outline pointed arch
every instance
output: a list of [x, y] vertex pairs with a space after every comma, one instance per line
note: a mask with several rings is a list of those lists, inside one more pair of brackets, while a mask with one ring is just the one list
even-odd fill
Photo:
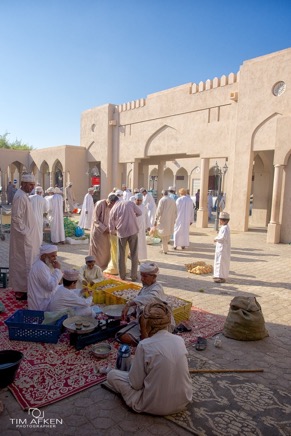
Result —
[[275, 148], [276, 128], [276, 119], [282, 114], [275, 112], [266, 118], [259, 124], [257, 126], [254, 130], [252, 134], [251, 141], [251, 146], [253, 151], [257, 151], [273, 149]]
[[176, 173], [175, 180], [176, 178], [175, 184], [176, 188], [176, 192], [177, 192], [182, 188], [188, 189], [188, 173], [184, 167], [180, 167]]
[[179, 140], [179, 136], [176, 129], [168, 125], [163, 125], [150, 136], [146, 143], [144, 153], [144, 157], [154, 156], [161, 155], [165, 155], [169, 154], [169, 149], [171, 150], [172, 154], [176, 153], [180, 153], [179, 146], [180, 142]]
[[175, 185], [174, 180], [174, 174], [172, 170], [168, 167], [167, 167], [164, 172], [164, 179], [163, 177], [164, 183], [164, 189], [168, 189], [170, 186], [174, 186]]

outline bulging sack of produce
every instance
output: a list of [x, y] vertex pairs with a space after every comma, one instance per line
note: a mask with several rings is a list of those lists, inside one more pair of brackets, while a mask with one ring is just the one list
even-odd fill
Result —
[[269, 336], [268, 332], [265, 327], [265, 323], [260, 304], [257, 301], [255, 297], [236, 296], [230, 303], [230, 309], [223, 328], [223, 334], [227, 337], [238, 340], [245, 341], [253, 341], [262, 339]]
[[81, 227], [77, 226], [75, 230], [75, 235], [76, 237], [80, 237], [84, 235], [84, 231]]

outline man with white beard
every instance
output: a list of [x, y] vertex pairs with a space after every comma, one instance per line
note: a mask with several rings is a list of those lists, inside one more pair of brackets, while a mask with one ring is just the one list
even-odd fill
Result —
[[40, 253], [39, 257], [32, 266], [28, 276], [28, 309], [35, 310], [47, 311], [48, 309], [51, 297], [56, 290], [63, 275], [60, 264], [57, 260], [57, 246], [47, 244], [40, 247]]
[[48, 204], [44, 197], [42, 196], [43, 192], [43, 190], [41, 186], [36, 186], [35, 189], [35, 194], [29, 196], [29, 198], [31, 202], [32, 208], [36, 218], [38, 231], [40, 236], [40, 241], [44, 240], [43, 239], [43, 217], [44, 213], [47, 213], [48, 209]]
[[92, 218], [93, 214], [94, 205], [93, 196], [94, 188], [90, 186], [87, 193], [84, 198], [79, 222], [79, 227], [83, 228], [84, 229], [91, 229]]

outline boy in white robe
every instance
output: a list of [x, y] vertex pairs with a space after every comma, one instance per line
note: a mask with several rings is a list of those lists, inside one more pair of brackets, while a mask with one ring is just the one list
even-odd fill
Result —
[[94, 256], [89, 255], [85, 257], [85, 265], [83, 265], [79, 271], [79, 275], [78, 279], [79, 285], [83, 286], [92, 286], [100, 281], [104, 280], [104, 276], [101, 268], [96, 264], [96, 260]]
[[95, 318], [96, 315], [91, 306], [92, 298], [87, 299], [83, 297], [83, 291], [75, 288], [79, 277], [79, 272], [76, 270], [65, 270], [63, 273], [63, 284], [58, 286], [58, 287], [52, 296], [49, 305], [49, 311], [62, 311], [68, 308], [73, 310], [76, 316], [86, 316]]
[[230, 215], [226, 212], [220, 212], [219, 217], [219, 222], [221, 226], [218, 234], [214, 240], [216, 244], [214, 264], [214, 274], [213, 278], [214, 282], [219, 283], [224, 283], [228, 277], [229, 273], [230, 260], [231, 252], [230, 229], [228, 223], [230, 219]]

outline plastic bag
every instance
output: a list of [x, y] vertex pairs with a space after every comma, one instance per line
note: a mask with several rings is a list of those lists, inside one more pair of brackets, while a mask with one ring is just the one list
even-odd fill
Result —
[[80, 237], [84, 235], [84, 229], [80, 228], [82, 227], [77, 226], [75, 230], [75, 235], [76, 237]]

